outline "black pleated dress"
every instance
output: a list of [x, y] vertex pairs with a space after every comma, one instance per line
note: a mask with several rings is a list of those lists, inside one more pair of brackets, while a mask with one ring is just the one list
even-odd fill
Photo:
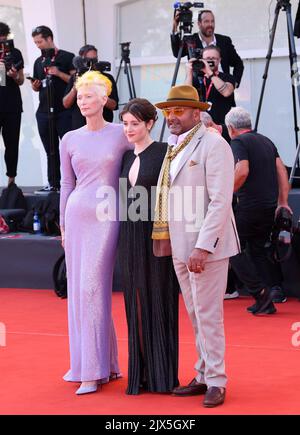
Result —
[[[151, 234], [153, 226], [152, 217], [155, 203], [155, 196], [153, 192], [151, 205], [151, 187], [156, 186], [161, 168], [168, 145], [155, 142], [139, 154], [140, 162], [140, 168], [136, 184], [132, 189], [129, 180], [129, 172], [137, 156], [131, 150], [124, 155], [121, 177], [126, 179], [125, 188], [121, 190], [121, 209], [128, 217], [134, 208], [143, 218], [136, 221], [128, 219], [121, 223], [119, 251], [119, 261], [121, 267], [128, 327], [129, 358], [128, 365], [128, 387], [126, 393], [131, 395], [138, 394], [141, 388], [151, 392], [156, 392], [160, 393], [169, 392], [178, 385], [178, 308], [179, 286], [173, 266], [171, 257], [158, 258], [153, 255]], [[146, 189], [148, 196], [147, 204], [141, 202], [141, 196], [138, 191], [142, 185]], [[149, 220], [145, 219], [148, 214]]]

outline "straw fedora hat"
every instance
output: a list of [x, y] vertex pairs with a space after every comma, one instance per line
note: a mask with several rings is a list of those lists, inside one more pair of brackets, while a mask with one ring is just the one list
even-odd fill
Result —
[[155, 104], [156, 108], [162, 109], [177, 106], [189, 107], [193, 108], [197, 108], [203, 111], [210, 109], [210, 104], [200, 101], [197, 89], [190, 85], [179, 85], [171, 88], [166, 101]]

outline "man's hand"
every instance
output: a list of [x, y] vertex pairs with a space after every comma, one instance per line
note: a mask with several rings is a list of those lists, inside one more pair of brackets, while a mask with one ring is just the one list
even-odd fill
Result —
[[56, 66], [52, 66], [47, 69], [48, 74], [53, 75], [59, 77], [60, 77], [61, 72]]
[[40, 89], [41, 85], [41, 81], [40, 80], [36, 80], [32, 82], [31, 83], [32, 89], [36, 92], [38, 92]]
[[177, 10], [174, 16], [173, 23], [173, 27], [172, 29], [173, 33], [176, 33], [178, 29], [179, 22], [179, 18], [180, 12], [178, 11]]
[[284, 208], [287, 209], [293, 216], [293, 212], [292, 210], [289, 206], [288, 204], [278, 204], [277, 208], [275, 212], [275, 217], [276, 217], [280, 209], [280, 208]]
[[18, 78], [18, 73], [17, 69], [13, 66], [12, 67], [7, 73], [7, 76], [11, 77], [12, 79], [17, 80]]
[[195, 248], [197, 249], [194, 249], [189, 259], [188, 264], [188, 268], [190, 272], [193, 272], [198, 274], [202, 273], [205, 269], [205, 264], [206, 264], [209, 253], [210, 252], [200, 249]]

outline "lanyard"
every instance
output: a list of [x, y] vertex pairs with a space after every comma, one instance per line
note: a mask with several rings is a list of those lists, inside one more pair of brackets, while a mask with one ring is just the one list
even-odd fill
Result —
[[206, 91], [206, 101], [208, 101], [213, 85], [212, 81], [209, 86], [208, 88], [207, 85], [207, 81], [205, 76], [204, 81], [204, 83]]

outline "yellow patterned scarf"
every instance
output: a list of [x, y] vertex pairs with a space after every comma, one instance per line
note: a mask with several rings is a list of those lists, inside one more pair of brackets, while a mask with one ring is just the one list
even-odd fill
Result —
[[200, 123], [194, 127], [186, 137], [182, 143], [173, 150], [174, 146], [169, 146], [163, 165], [162, 170], [161, 184], [157, 188], [157, 201], [153, 228], [152, 239], [155, 240], [170, 240], [168, 217], [168, 205], [170, 186], [170, 173], [171, 163], [176, 157], [190, 142], [194, 136], [200, 128], [202, 124]]

